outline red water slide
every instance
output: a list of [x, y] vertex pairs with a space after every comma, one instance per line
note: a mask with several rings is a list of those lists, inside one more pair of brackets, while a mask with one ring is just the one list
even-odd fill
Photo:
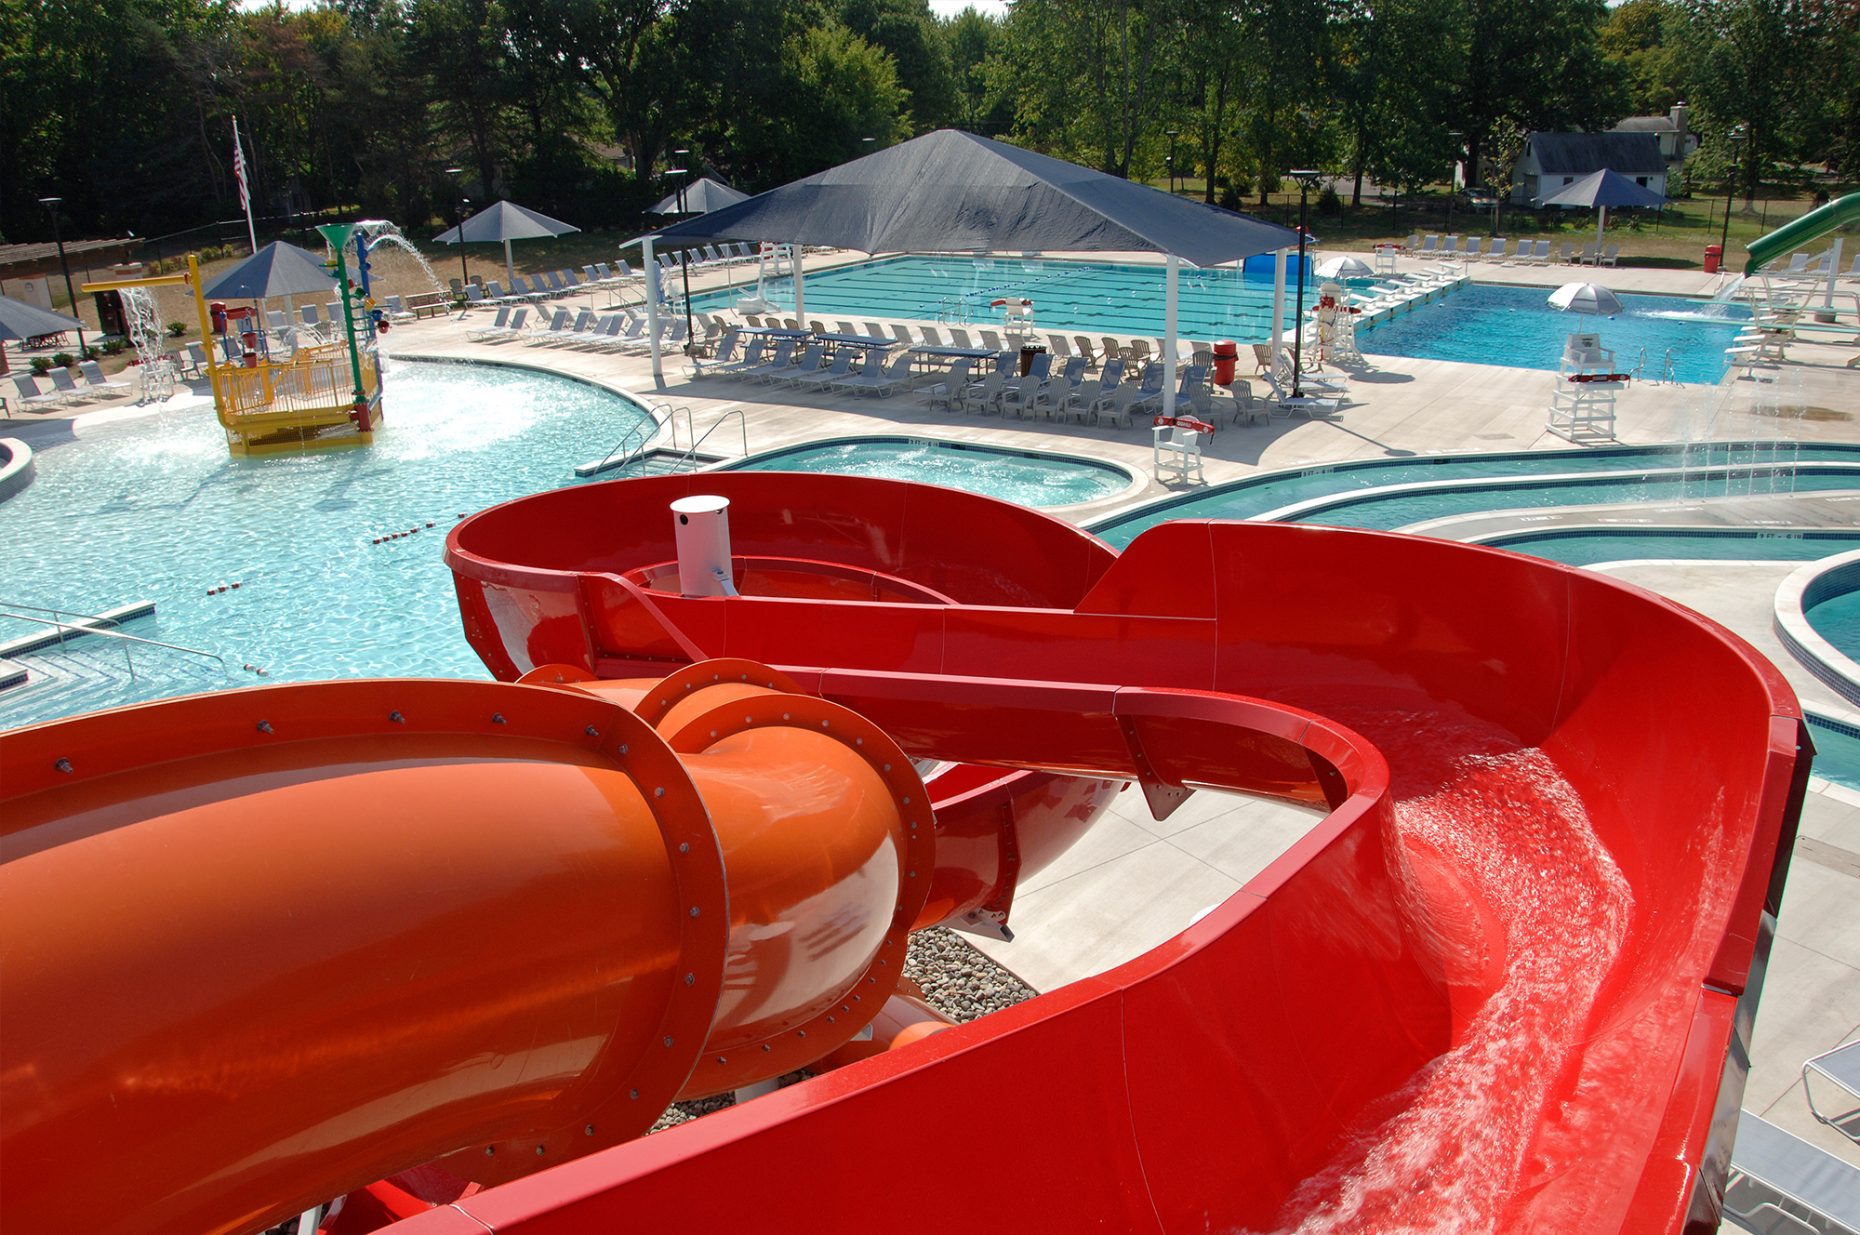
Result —
[[[541, 494], [467, 519], [447, 544], [468, 637], [503, 683], [388, 681], [263, 688], [134, 708], [9, 733], [0, 744], [0, 938], [6, 942], [0, 1059], [0, 1221], [24, 1230], [237, 1232], [427, 1162], [445, 1168], [357, 1195], [349, 1217], [405, 1215], [406, 1232], [560, 1232], [668, 1226], [742, 1230], [1688, 1230], [1714, 1226], [1756, 996], [1808, 764], [1799, 709], [1775, 671], [1731, 635], [1679, 607], [1577, 570], [1436, 541], [1314, 528], [1183, 523], [1147, 532], [1121, 557], [1057, 520], [949, 490], [848, 478], [742, 474], [627, 481]], [[910, 925], [1007, 918], [1017, 878], [1074, 839], [1103, 804], [1102, 776], [1139, 784], [1159, 814], [1206, 785], [1327, 807], [1305, 837], [1202, 922], [1131, 964], [664, 1134], [632, 1140], [670, 1097], [724, 1091], [832, 1052], [880, 1015]], [[737, 598], [678, 595], [668, 503], [694, 491], [730, 497]], [[900, 1154], [952, 1155], [933, 1187]], [[927, 789], [905, 756], [937, 761]]]
[[[1794, 696], [1775, 669], [1730, 633], [1680, 606], [1579, 569], [1426, 539], [1313, 527], [1185, 522], [1153, 528], [1111, 563], [1037, 515], [947, 490], [848, 478], [744, 473], [622, 482], [541, 494], [481, 513], [455, 529], [448, 548], [469, 638], [502, 676], [554, 661], [613, 678], [703, 655], [771, 662], [878, 723], [914, 756], [1119, 775], [1140, 781], [1160, 812], [1196, 783], [1265, 785], [1322, 792], [1330, 816], [1212, 915], [1140, 960], [899, 1052], [655, 1137], [497, 1188], [407, 1224], [409, 1232], [565, 1232], [661, 1221], [743, 1230], [1685, 1231], [1714, 1228], [1760, 981], [1806, 778], [1809, 747]], [[668, 504], [694, 492], [729, 497], [737, 598], [678, 596]], [[1301, 757], [1202, 720], [1245, 698], [1323, 719], [1285, 736]], [[899, 1132], [961, 1158], [960, 1187], [904, 1188], [894, 1167]]]

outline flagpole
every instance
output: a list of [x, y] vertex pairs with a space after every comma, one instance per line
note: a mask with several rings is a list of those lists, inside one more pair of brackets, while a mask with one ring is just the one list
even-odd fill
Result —
[[252, 252], [255, 256], [258, 249], [256, 241], [255, 223], [251, 207], [251, 197], [246, 177], [243, 153], [240, 141], [236, 115], [232, 120], [234, 143], [234, 172], [248, 225], [248, 235]]

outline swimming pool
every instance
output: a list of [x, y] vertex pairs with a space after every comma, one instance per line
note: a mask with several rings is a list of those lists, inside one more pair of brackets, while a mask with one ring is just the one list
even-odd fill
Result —
[[[584, 382], [497, 366], [399, 362], [390, 374], [387, 428], [370, 448], [251, 459], [229, 457], [222, 428], [199, 407], [107, 423], [81, 423], [70, 441], [35, 437], [36, 481], [0, 505], [0, 534], [9, 548], [0, 601], [89, 613], [150, 598], [157, 614], [127, 625], [127, 632], [222, 654], [231, 664], [230, 685], [349, 676], [423, 674], [483, 678], [484, 670], [462, 635], [450, 573], [440, 559], [444, 535], [461, 513], [572, 481], [568, 462], [605, 450], [646, 415], [630, 400]], [[202, 662], [172, 653], [137, 649], [144, 679], [84, 697], [93, 708], [175, 693], [175, 672]], [[61, 692], [29, 685], [0, 693], [0, 728], [67, 713]], [[83, 654], [122, 665], [119, 647], [92, 639]], [[0, 639], [38, 629], [0, 618]], [[267, 670], [263, 679], [239, 670], [247, 662]]]
[[[1455, 480], [1630, 470], [1641, 468], [1699, 468], [1764, 465], [1805, 461], [1840, 461], [1860, 463], [1860, 445], [1782, 441], [1737, 441], [1684, 446], [1620, 447], [1366, 460], [1265, 473], [1196, 493], [1170, 498], [1089, 525], [1094, 534], [1122, 549], [1145, 528], [1170, 519], [1197, 518], [1247, 519], [1313, 499], [1396, 485]], [[1461, 514], [1492, 507], [1471, 505]]]
[[[1547, 306], [1547, 289], [1474, 283], [1438, 301], [1392, 317], [1357, 334], [1357, 345], [1364, 353], [1549, 370], [1557, 369], [1569, 332], [1599, 332], [1603, 346], [1614, 351], [1617, 369], [1655, 379], [1662, 375], [1665, 355], [1671, 353], [1675, 378], [1681, 382], [1716, 383], [1727, 369], [1723, 352], [1750, 316], [1747, 307], [1670, 296], [1620, 295], [1625, 313], [1611, 317], [1564, 313]], [[1571, 272], [1571, 279], [1603, 278], [1594, 272]]]
[[[1164, 328], [1164, 271], [1162, 266], [1062, 260], [900, 256], [839, 267], [805, 276], [804, 295], [808, 317], [865, 316], [1001, 326], [1003, 315], [988, 302], [1001, 296], [1032, 299], [1039, 332], [1158, 336]], [[1264, 342], [1271, 337], [1272, 273], [1257, 266], [1252, 270], [1183, 268], [1178, 275], [1178, 328], [1180, 337]], [[730, 308], [744, 288], [692, 296], [692, 306], [708, 312]], [[765, 288], [772, 303], [793, 309], [791, 280], [771, 281]], [[1297, 260], [1289, 258], [1284, 325], [1292, 322]]]
[[1860, 549], [1860, 532], [1810, 530], [1778, 532], [1712, 528], [1612, 529], [1576, 528], [1551, 531], [1522, 532], [1481, 539], [1479, 543], [1577, 566], [1632, 560], [1723, 560], [1808, 561]]
[[937, 439], [874, 436], [794, 446], [729, 464], [721, 470], [791, 471], [856, 475], [930, 483], [1001, 498], [1032, 507], [1053, 507], [1077, 504], [1112, 497], [1141, 483], [1139, 478], [1121, 467], [1080, 457], [1010, 449]]
[[1812, 773], [1848, 789], [1860, 792], [1860, 727], [1812, 712], [1806, 712], [1806, 718], [1816, 749]]
[[1841, 573], [1840, 578], [1829, 579], [1829, 586], [1810, 593], [1816, 597], [1805, 608], [1804, 615], [1811, 628], [1850, 661], [1860, 662], [1860, 569], [1851, 569]]

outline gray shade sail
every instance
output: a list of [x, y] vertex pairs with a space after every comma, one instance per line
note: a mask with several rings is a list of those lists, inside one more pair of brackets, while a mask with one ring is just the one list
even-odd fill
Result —
[[649, 213], [661, 215], [688, 214], [702, 214], [748, 200], [751, 196], [712, 178], [704, 177], [685, 187], [682, 193], [682, 205], [679, 192], [669, 195], [651, 208]]
[[302, 249], [283, 242], [272, 242], [225, 273], [205, 289], [203, 295], [210, 299], [260, 299], [300, 295], [322, 295], [337, 292], [336, 282], [320, 258]]
[[476, 213], [459, 227], [442, 232], [433, 239], [442, 243], [488, 243], [556, 236], [579, 231], [577, 227], [507, 201], [500, 201]]
[[961, 131], [939, 130], [661, 230], [660, 235], [669, 244], [722, 239], [828, 245], [867, 252], [1142, 251], [1172, 254], [1198, 266], [1214, 266], [1298, 244], [1293, 230]]
[[1610, 169], [1605, 168], [1582, 178], [1543, 200], [1545, 206], [1596, 207], [1660, 207], [1667, 202], [1667, 197], [1640, 185], [1630, 178]]
[[0, 339], [24, 339], [81, 329], [81, 323], [75, 319], [6, 297], [0, 297]]

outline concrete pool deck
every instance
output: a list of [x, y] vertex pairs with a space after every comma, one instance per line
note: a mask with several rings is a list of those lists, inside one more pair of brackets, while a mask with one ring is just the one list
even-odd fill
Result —
[[[1166, 940], [1202, 910], [1231, 894], [1309, 827], [1315, 815], [1289, 807], [1203, 791], [1164, 823], [1152, 820], [1137, 793], [1121, 794], [1104, 820], [1057, 863], [1023, 882], [1015, 903], [1013, 943], [981, 942], [986, 952], [1042, 990], [1104, 970]], [[1860, 1149], [1811, 1119], [1800, 1091], [1800, 1061], [1860, 1035], [1860, 817], [1860, 796], [1818, 782], [1809, 799], [1759, 1016], [1745, 1106], [1857, 1165]], [[791, 393], [683, 375], [682, 358], [668, 357], [660, 384], [644, 359], [525, 345], [470, 343], [454, 318], [396, 325], [387, 341], [392, 356], [518, 362], [624, 389], [646, 401], [690, 408], [699, 433], [735, 409], [745, 412], [750, 452], [833, 436], [902, 432], [1018, 448], [1088, 454], [1150, 473], [1149, 428], [1113, 429], [969, 417], [933, 411], [911, 394], [883, 400]], [[1372, 356], [1351, 382], [1352, 401], [1335, 421], [1273, 418], [1267, 425], [1219, 429], [1205, 456], [1209, 481], [1216, 484], [1267, 469], [1438, 453], [1568, 448], [1543, 429], [1552, 377], [1540, 371]], [[1633, 385], [1621, 398], [1617, 436], [1628, 443], [1751, 437], [1860, 442], [1860, 372], [1842, 368], [1853, 349], [1805, 342], [1791, 347], [1791, 362], [1753, 382], [1729, 377], [1715, 386]], [[1831, 703], [1833, 694], [1789, 658], [1769, 630], [1774, 589], [1797, 563], [1687, 562], [1604, 569], [1719, 619], [1773, 659], [1808, 704]], [[1816, 494], [1812, 500], [1773, 495], [1662, 507], [1640, 506], [1567, 516], [1569, 520], [1730, 522], [1758, 526], [1855, 526], [1855, 496]], [[1701, 295], [1718, 279], [1690, 271], [1603, 269], [1600, 281], [1619, 290]], [[1473, 264], [1475, 280], [1549, 286], [1595, 271]], [[70, 429], [16, 419], [6, 431], [29, 441]], [[1083, 522], [1132, 501], [1125, 498], [1061, 512]], [[197, 389], [162, 409], [212, 415]], [[1499, 516], [1465, 520], [1451, 535], [1498, 530]], [[733, 428], [707, 444], [726, 456], [739, 450]], [[1183, 490], [1149, 481], [1140, 500]], [[393, 427], [391, 373], [386, 431]], [[591, 442], [588, 458], [613, 445]], [[860, 255], [822, 258], [822, 266]]]

